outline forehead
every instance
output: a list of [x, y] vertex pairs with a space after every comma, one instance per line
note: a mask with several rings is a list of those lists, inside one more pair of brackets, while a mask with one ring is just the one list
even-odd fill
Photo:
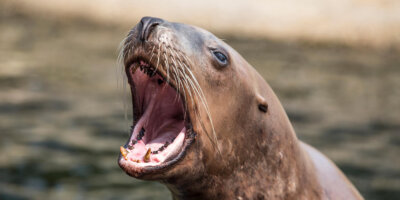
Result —
[[172, 27], [175, 32], [176, 36], [179, 37], [179, 40], [184, 40], [185, 45], [189, 45], [189, 44], [193, 47], [198, 48], [209, 47], [217, 45], [222, 45], [223, 42], [214, 35], [206, 30], [203, 29], [198, 27], [185, 24], [177, 23], [172, 23]]

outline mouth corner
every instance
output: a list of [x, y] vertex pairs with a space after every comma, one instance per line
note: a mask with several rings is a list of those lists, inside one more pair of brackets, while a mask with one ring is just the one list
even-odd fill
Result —
[[160, 68], [156, 67], [146, 59], [138, 57], [130, 62], [127, 68], [127, 74], [129, 82], [131, 86], [134, 122], [132, 128], [129, 139], [125, 145], [120, 147], [120, 154], [118, 163], [125, 172], [134, 177], [139, 178], [146, 174], [156, 174], [167, 170], [184, 157], [189, 146], [193, 143], [196, 134], [193, 130], [190, 118], [190, 114], [186, 105], [185, 99], [169, 78], [165, 80], [165, 72]]

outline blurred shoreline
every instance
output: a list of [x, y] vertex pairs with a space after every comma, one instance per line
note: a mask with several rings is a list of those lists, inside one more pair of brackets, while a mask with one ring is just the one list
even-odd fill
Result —
[[245, 37], [265, 39], [273, 39], [289, 41], [305, 41], [313, 43], [335, 43], [344, 45], [379, 48], [400, 48], [400, 1], [392, 0], [327, 0], [323, 1], [311, 0], [293, 1], [289, 0], [277, 1], [263, 1], [257, 0], [243, 1], [235, 0], [231, 1], [227, 0], [217, 1], [208, 0], [198, 1], [185, 1], [173, 0], [169, 1], [155, 0], [138, 0], [134, 1], [116, 0], [89, 0], [85, 1], [73, 0], [59, 0], [55, 1], [47, 0], [5, 0], [3, 10], [13, 9], [22, 10], [38, 15], [61, 19], [70, 18], [83, 18], [97, 23], [118, 25], [128, 29], [138, 22], [142, 16], [154, 16], [177, 22], [188, 23], [202, 27], [212, 32], [223, 35], [231, 35], [235, 37]]

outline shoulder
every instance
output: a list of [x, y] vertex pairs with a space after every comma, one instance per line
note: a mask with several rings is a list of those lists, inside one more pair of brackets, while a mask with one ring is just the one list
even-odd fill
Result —
[[307, 144], [300, 142], [301, 146], [305, 151], [307, 153], [315, 168], [315, 172], [327, 199], [363, 199], [362, 197], [351, 183], [334, 163], [325, 156], [320, 152], [314, 148]]

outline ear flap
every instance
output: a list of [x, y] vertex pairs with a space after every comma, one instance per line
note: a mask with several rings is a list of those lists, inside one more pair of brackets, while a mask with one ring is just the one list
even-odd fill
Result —
[[267, 113], [268, 109], [268, 104], [264, 97], [260, 96], [262, 95], [257, 94], [256, 97], [257, 102], [258, 106], [258, 109], [262, 112]]
[[268, 91], [268, 86], [265, 81], [261, 75], [257, 73], [257, 71], [253, 68], [250, 73], [252, 77], [250, 80], [252, 80], [252, 89], [254, 90], [255, 94], [255, 98], [257, 105], [258, 108], [261, 112], [266, 113], [268, 112], [268, 103], [266, 99], [268, 96], [267, 89]]

